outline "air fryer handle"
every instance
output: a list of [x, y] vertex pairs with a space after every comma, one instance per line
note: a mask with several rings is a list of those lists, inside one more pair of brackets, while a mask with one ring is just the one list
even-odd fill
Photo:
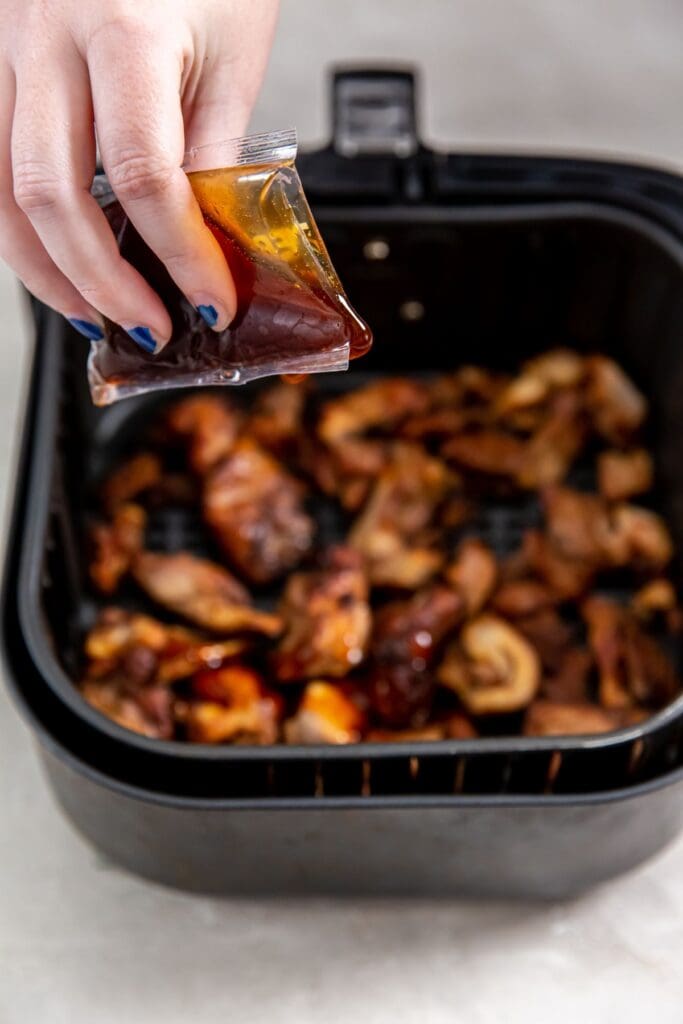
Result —
[[409, 157], [422, 148], [417, 131], [416, 106], [416, 72], [408, 69], [383, 69], [336, 69], [332, 77], [332, 98], [333, 148], [340, 156], [351, 157], [362, 155], [392, 155], [398, 157]]

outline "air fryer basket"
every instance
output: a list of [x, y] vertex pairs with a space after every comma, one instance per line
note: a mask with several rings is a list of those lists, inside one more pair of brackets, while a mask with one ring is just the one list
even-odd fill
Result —
[[[133, 440], [160, 400], [146, 398], [95, 411], [86, 393], [83, 348], [57, 316], [40, 309], [35, 369], [5, 582], [4, 649], [19, 699], [40, 737], [49, 778], [68, 814], [93, 841], [135, 870], [176, 884], [219, 889], [265, 885], [386, 888], [565, 894], [623, 870], [658, 848], [680, 828], [683, 812], [683, 698], [641, 726], [588, 738], [499, 738], [435, 743], [296, 748], [204, 747], [146, 739], [119, 728], [86, 706], [75, 687], [81, 634], [94, 612], [87, 590], [82, 539], [88, 487]], [[434, 155], [415, 138], [410, 75], [351, 72], [336, 79], [334, 141], [330, 148], [300, 160], [301, 175], [334, 260], [354, 302], [375, 328], [376, 348], [354, 374], [448, 370], [468, 360], [504, 367], [557, 343], [607, 352], [623, 364], [651, 400], [650, 443], [657, 465], [657, 500], [683, 552], [683, 469], [678, 452], [683, 436], [683, 410], [678, 400], [683, 382], [683, 192], [677, 178], [643, 169], [577, 161]], [[515, 543], [527, 518], [493, 513], [485, 526], [499, 551]], [[194, 545], [190, 523], [156, 521], [156, 546]], [[232, 873], [220, 862], [228, 843], [238, 858]], [[372, 259], [379, 238], [389, 247], [387, 259]], [[321, 387], [348, 387], [344, 377], [332, 377]], [[347, 864], [339, 852], [357, 843], [357, 852]], [[392, 879], [381, 880], [389, 857]], [[359, 102], [369, 87], [373, 103]]]

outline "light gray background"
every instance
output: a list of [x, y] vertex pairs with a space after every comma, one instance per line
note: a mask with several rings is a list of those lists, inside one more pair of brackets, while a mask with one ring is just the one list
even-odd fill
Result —
[[[410, 902], [218, 901], [164, 891], [113, 870], [77, 838], [58, 814], [40, 776], [27, 731], [0, 692], [0, 1024], [172, 1024], [234, 1022], [406, 1022], [486, 1024], [584, 1021], [613, 1024], [655, 1019], [661, 1024], [680, 1024], [683, 1002], [683, 841], [638, 872], [572, 904], [549, 907]], [[425, 139], [452, 147], [621, 154], [683, 169], [683, 134], [681, 130], [683, 7], [681, 0], [423, 0], [413, 3], [396, 0], [285, 0], [270, 71], [253, 123], [260, 129], [296, 124], [304, 141], [321, 141], [327, 134], [324, 67], [332, 61], [415, 61], [424, 67], [422, 104]], [[0, 276], [0, 486], [7, 492], [28, 343], [27, 331], [14, 282], [5, 270]]]

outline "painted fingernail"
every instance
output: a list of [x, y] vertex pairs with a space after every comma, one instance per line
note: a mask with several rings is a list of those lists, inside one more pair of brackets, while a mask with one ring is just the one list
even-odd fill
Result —
[[137, 326], [126, 330], [129, 335], [143, 350], [149, 353], [155, 353], [157, 346], [149, 328], [142, 326]]
[[98, 324], [93, 322], [81, 319], [73, 318], [69, 318], [69, 323], [82, 335], [89, 340], [94, 341], [101, 341], [104, 337], [104, 333]]
[[211, 304], [198, 304], [197, 310], [208, 326], [213, 327], [215, 326], [218, 320], [218, 313], [215, 307]]

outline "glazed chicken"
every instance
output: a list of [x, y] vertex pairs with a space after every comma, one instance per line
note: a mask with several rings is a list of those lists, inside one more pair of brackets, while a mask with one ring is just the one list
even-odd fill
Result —
[[313, 546], [314, 523], [303, 507], [303, 486], [269, 454], [253, 441], [244, 438], [236, 442], [230, 454], [216, 465], [206, 479], [203, 497], [203, 516], [230, 562], [248, 581], [260, 584], [270, 582], [298, 565]]
[[285, 625], [285, 631], [272, 657], [274, 675], [280, 682], [289, 682], [307, 678], [344, 677], [361, 663], [365, 657], [371, 626], [368, 584], [361, 557], [352, 549], [339, 547], [328, 551], [320, 570], [292, 574], [286, 585], [279, 611]]
[[97, 590], [105, 595], [111, 595], [116, 591], [122, 579], [129, 571], [134, 558], [143, 547], [146, 521], [146, 513], [140, 506], [133, 504], [125, 504], [115, 507], [110, 523], [98, 523], [91, 529], [91, 540], [93, 555], [90, 564], [90, 577]]
[[411, 589], [421, 586], [437, 573], [444, 560], [440, 552], [416, 543], [420, 533], [433, 519], [435, 511], [455, 482], [444, 463], [428, 455], [417, 446], [405, 444], [398, 447], [390, 463], [377, 479], [363, 512], [350, 531], [349, 543], [365, 557], [371, 582], [375, 585]]
[[215, 633], [226, 635], [242, 632], [252, 632], [271, 637], [279, 634], [282, 627], [281, 619], [276, 615], [252, 608], [248, 591], [236, 578], [223, 567], [185, 552], [166, 554], [146, 551], [137, 556], [133, 565], [133, 575], [137, 583], [155, 602], [191, 622]]
[[[518, 731], [530, 736], [591, 734], [631, 726], [664, 706], [682, 691], [673, 650], [683, 634], [683, 613], [670, 573], [676, 551], [667, 524], [650, 506], [656, 467], [642, 440], [648, 401], [612, 358], [560, 348], [534, 355], [514, 374], [469, 365], [437, 377], [376, 379], [371, 384], [334, 391], [279, 382], [233, 397], [200, 392], [175, 404], [142, 435], [143, 450], [120, 464], [100, 488], [91, 536], [89, 576], [95, 591], [122, 606], [104, 609], [85, 639], [81, 692], [90, 705], [120, 725], [150, 737], [209, 744], [435, 743]], [[173, 621], [166, 623], [136, 610], [145, 599]], [[316, 794], [322, 795], [326, 777], [316, 773]]]

